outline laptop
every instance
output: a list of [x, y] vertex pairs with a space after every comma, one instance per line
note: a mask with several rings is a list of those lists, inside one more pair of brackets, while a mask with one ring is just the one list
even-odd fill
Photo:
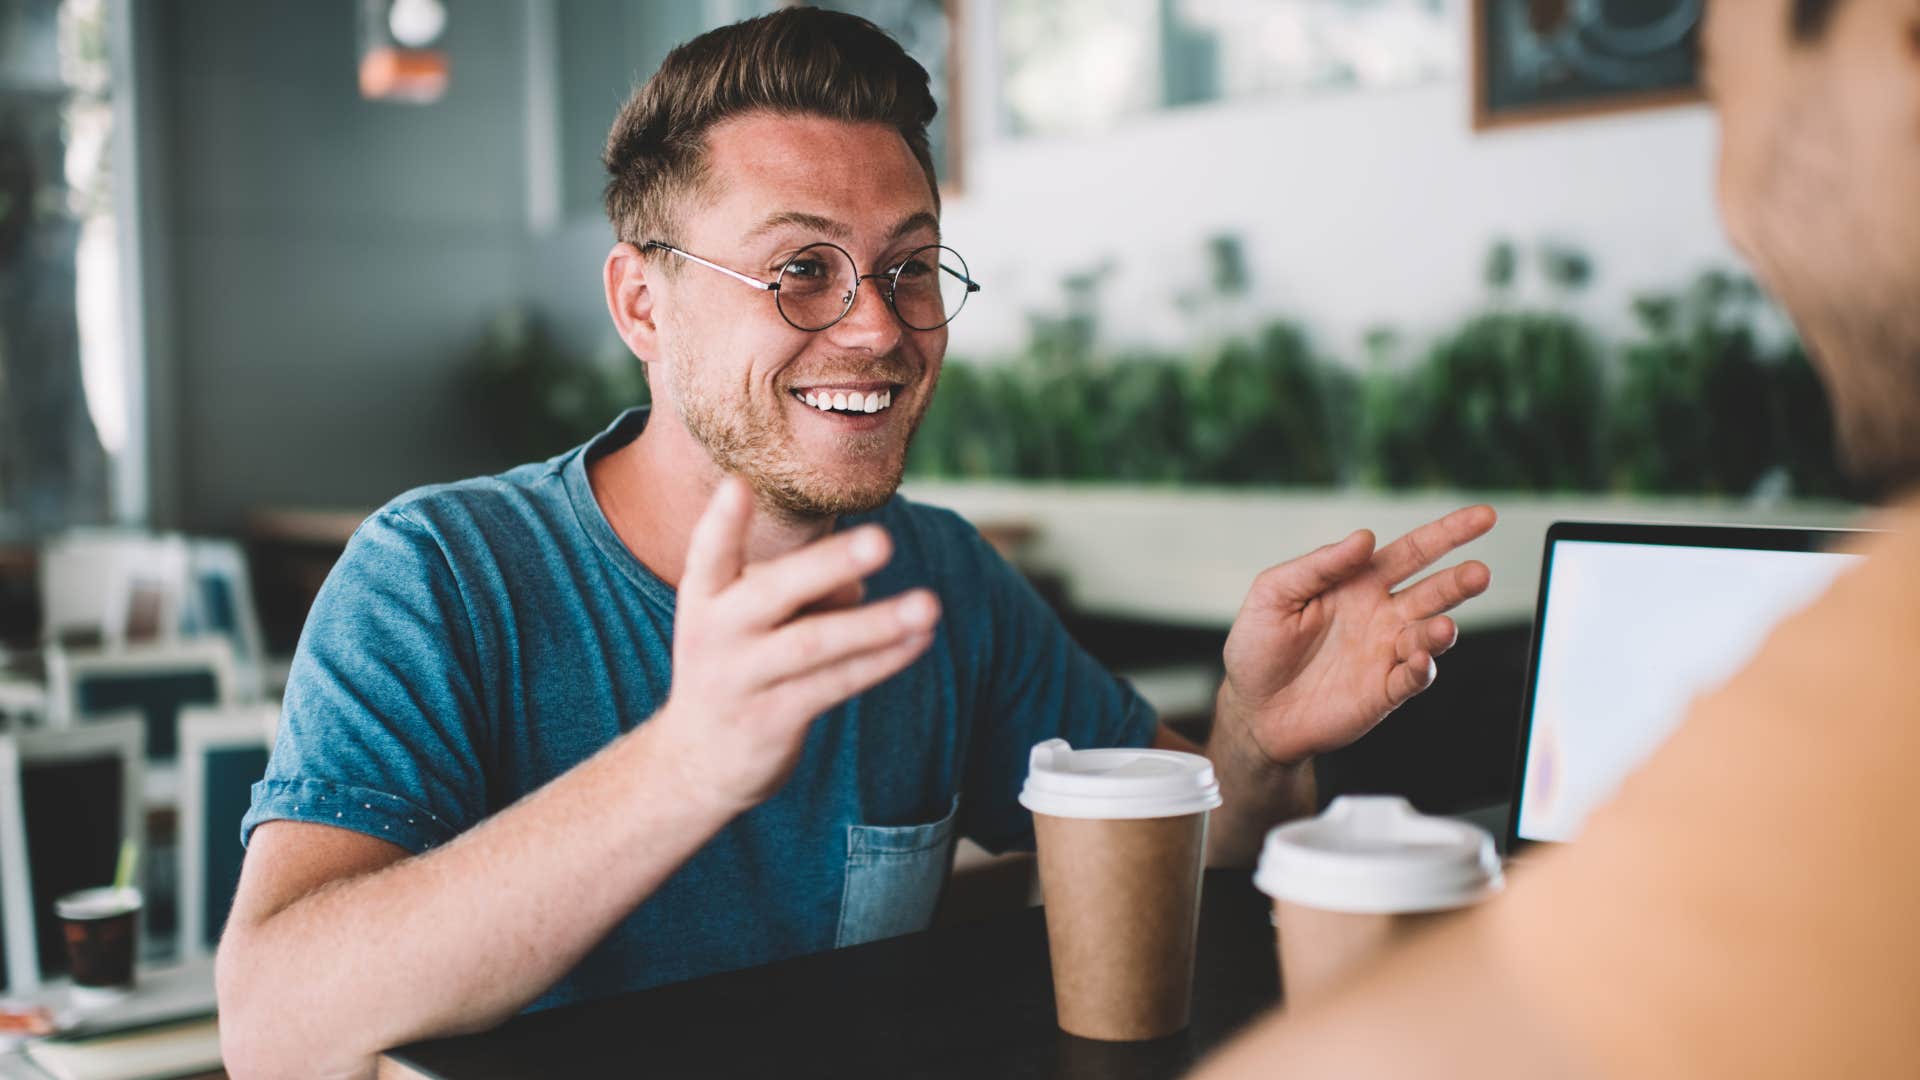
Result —
[[1861, 556], [1834, 551], [1859, 534], [1849, 530], [1559, 522], [1546, 535], [1507, 833], [1508, 853], [1574, 840], [1592, 809], [1609, 798], [1628, 774], [1649, 757], [1681, 721], [1694, 698], [1731, 677], [1753, 656], [1773, 626], [1814, 599]]

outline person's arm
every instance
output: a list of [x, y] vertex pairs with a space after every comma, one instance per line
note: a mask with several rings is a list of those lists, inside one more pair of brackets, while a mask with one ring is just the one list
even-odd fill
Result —
[[1313, 814], [1318, 802], [1316, 780], [1312, 758], [1281, 767], [1269, 761], [1245, 739], [1236, 737], [1245, 728], [1218, 723], [1221, 710], [1217, 699], [1215, 726], [1204, 748], [1162, 724], [1157, 731], [1153, 747], [1202, 754], [1212, 762], [1221, 787], [1222, 803], [1209, 820], [1207, 866], [1219, 868], [1244, 868], [1258, 851], [1267, 830], [1276, 824]]
[[1225, 672], [1205, 753], [1215, 764], [1224, 803], [1210, 822], [1209, 866], [1248, 867], [1255, 863], [1265, 832], [1278, 822], [1312, 813], [1316, 803], [1313, 756], [1351, 744], [1432, 682], [1438, 670], [1434, 661], [1457, 641], [1457, 625], [1443, 613], [1486, 590], [1491, 578], [1483, 563], [1469, 562], [1430, 575], [1395, 592], [1397, 586], [1454, 549], [1487, 533], [1496, 519], [1490, 506], [1466, 508], [1421, 527], [1376, 551], [1372, 534], [1364, 531], [1259, 574], [1235, 620], [1223, 653]]
[[1204, 1063], [1191, 1080], [1265, 1080], [1277, 1076], [1418, 1077], [1436, 1080], [1531, 1080], [1542, 1076], [1575, 1080], [1595, 1074], [1537, 1010], [1534, 1000], [1502, 963], [1503, 954], [1482, 913], [1442, 926], [1392, 955], [1387, 966], [1358, 976], [1332, 995], [1305, 1008], [1270, 1015]]
[[1887, 520], [1892, 531], [1869, 541], [1867, 560], [1844, 573], [1823, 596], [1775, 628], [1742, 672], [1694, 701], [1683, 721], [1586, 820], [1576, 841], [1539, 853], [1513, 872], [1505, 895], [1384, 956], [1321, 1002], [1269, 1015], [1194, 1075], [1202, 1080], [1284, 1076], [1909, 1076], [1920, 1057], [1915, 961], [1920, 955], [1920, 861], [1907, 839], [1920, 827], [1920, 804], [1911, 797], [1920, 761], [1912, 664], [1920, 638], [1920, 514]]
[[275, 820], [257, 826], [217, 965], [224, 1056], [235, 1075], [369, 1075], [379, 1051], [408, 1041], [483, 1028], [503, 1020], [559, 979], [620, 920], [731, 819], [774, 794], [791, 774], [814, 716], [904, 668], [928, 646], [939, 605], [924, 589], [849, 610], [844, 599], [891, 555], [887, 536], [876, 527], [850, 530], [749, 570], [742, 542], [753, 504], [742, 483], [726, 481], [694, 533], [677, 602], [671, 697], [653, 717], [575, 769], [438, 849], [408, 858], [404, 849], [323, 825]]
[[219, 953], [218, 980], [225, 1062], [234, 1075], [366, 1076], [377, 1051], [426, 1037], [481, 1030], [505, 1020], [565, 974], [626, 915], [731, 818], [734, 809], [686, 782], [672, 756], [658, 745], [657, 717], [539, 791], [437, 850], [413, 858], [392, 844], [347, 830], [295, 821], [268, 822], [256, 829]]

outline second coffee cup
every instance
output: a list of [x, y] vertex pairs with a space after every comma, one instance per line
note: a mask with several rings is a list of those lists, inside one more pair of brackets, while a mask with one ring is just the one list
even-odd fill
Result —
[[1070, 1034], [1101, 1040], [1144, 1040], [1172, 1034], [1188, 1026], [1208, 815], [1222, 800], [1210, 761], [1195, 754], [1145, 749], [1073, 750], [1065, 740], [1053, 739], [1034, 746], [1020, 803], [1033, 810], [1059, 1025]]
[[70, 969], [72, 1001], [82, 1006], [115, 1002], [133, 987], [135, 976], [139, 918], [143, 904], [142, 894], [135, 888], [102, 887], [83, 890], [56, 899], [55, 912], [62, 925]]
[[1335, 799], [1319, 817], [1278, 827], [1268, 833], [1254, 884], [1273, 899], [1284, 1000], [1291, 1007], [1318, 996], [1371, 956], [1440, 918], [1492, 895], [1502, 886], [1502, 873], [1491, 834], [1466, 822], [1420, 815], [1405, 799], [1394, 797], [1344, 797]]

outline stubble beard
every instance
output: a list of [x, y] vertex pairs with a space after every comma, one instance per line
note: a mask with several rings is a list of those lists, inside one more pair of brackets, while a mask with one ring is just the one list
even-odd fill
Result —
[[1867, 499], [1891, 499], [1920, 492], [1920, 318], [1909, 312], [1884, 312], [1870, 316], [1856, 312], [1847, 323], [1837, 317], [1809, 326], [1808, 335], [1814, 362], [1829, 390], [1842, 463]]
[[[903, 478], [907, 451], [931, 398], [931, 382], [917, 395], [902, 438], [892, 426], [875, 431], [839, 433], [839, 458], [863, 463], [848, 476], [836, 476], [812, 463], [795, 447], [784, 404], [699, 379], [700, 358], [682, 353], [671, 363], [674, 403], [680, 420], [720, 469], [748, 481], [763, 508], [794, 522], [816, 521], [875, 510], [892, 498]], [[843, 376], [901, 383], [912, 382], [907, 361], [896, 356], [838, 363], [833, 370]]]
[[1842, 464], [1866, 497], [1892, 498], [1920, 487], [1920, 248], [1905, 241], [1915, 233], [1905, 222], [1887, 219], [1902, 209], [1878, 204], [1843, 163], [1848, 159], [1819, 120], [1817, 102], [1803, 102], [1782, 128], [1769, 156], [1767, 178], [1759, 192], [1751, 255], [1758, 273], [1793, 318], [1828, 392]]

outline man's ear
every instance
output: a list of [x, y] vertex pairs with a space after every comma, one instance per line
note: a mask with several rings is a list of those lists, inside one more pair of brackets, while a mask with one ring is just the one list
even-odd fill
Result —
[[[1907, 102], [1916, 119], [1920, 119], [1920, 0], [1906, 0], [1900, 6], [1898, 36], [1905, 62], [1904, 69]], [[1911, 130], [1916, 137], [1920, 139], [1920, 125]]]
[[1920, 67], [1920, 0], [1909, 0], [1906, 6], [1904, 31], [1910, 60], [1916, 67]]
[[633, 244], [623, 242], [613, 245], [603, 266], [603, 280], [606, 302], [618, 335], [635, 357], [646, 363], [656, 359], [659, 353], [654, 304], [657, 296], [650, 279], [651, 268], [644, 254]]

